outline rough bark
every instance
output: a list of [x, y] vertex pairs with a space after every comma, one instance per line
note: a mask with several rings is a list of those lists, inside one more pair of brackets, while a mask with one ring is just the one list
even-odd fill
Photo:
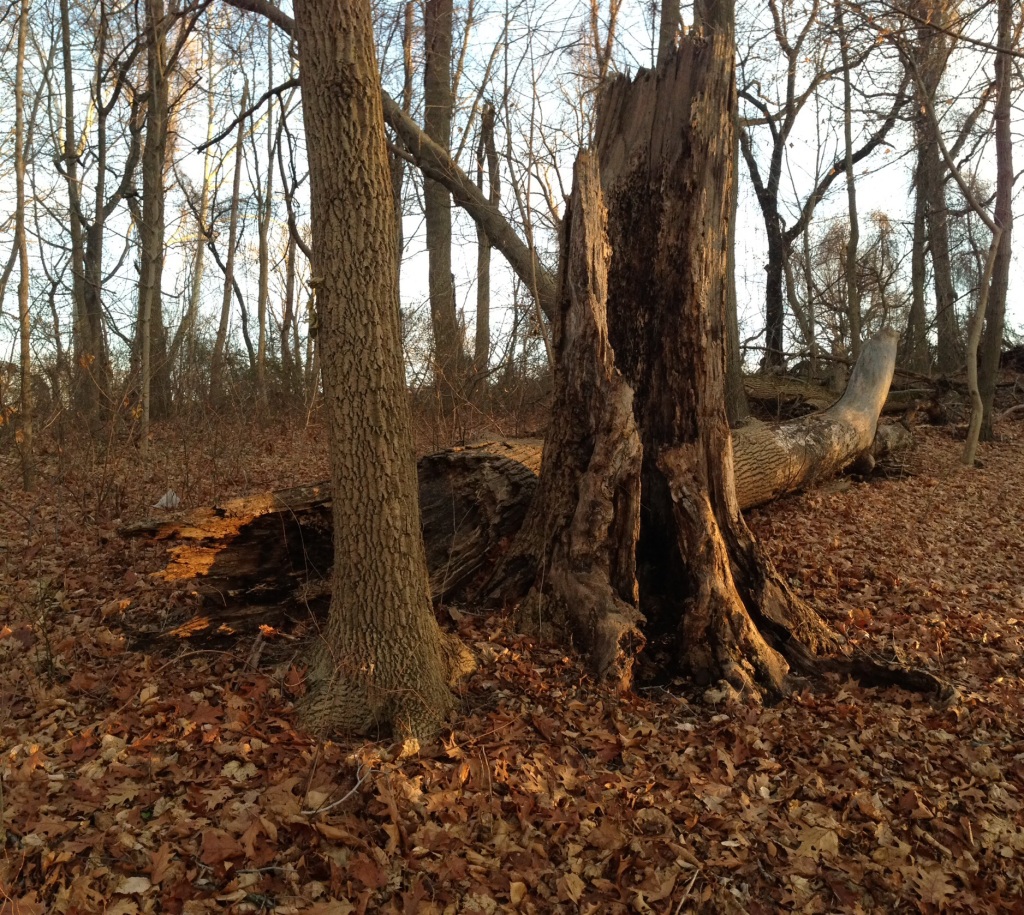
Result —
[[142, 156], [142, 201], [138, 230], [140, 242], [140, 275], [138, 287], [138, 327], [135, 354], [141, 375], [142, 421], [142, 448], [146, 449], [149, 421], [166, 417], [170, 410], [170, 376], [166, 356], [166, 332], [163, 320], [162, 281], [164, 258], [165, 212], [165, 192], [164, 181], [167, 162], [170, 111], [168, 46], [167, 39], [169, 20], [162, 0], [145, 0], [145, 17], [147, 52], [147, 99], [145, 119], [145, 140]]
[[[731, 34], [717, 34], [705, 44], [687, 43], [675, 61], [675, 73], [659, 80], [658, 93], [636, 96], [641, 87], [607, 99], [603, 137], [599, 129], [603, 181], [608, 194], [613, 251], [611, 290], [614, 303], [611, 338], [623, 373], [634, 387], [645, 457], [641, 480], [645, 507], [637, 553], [641, 610], [647, 615], [649, 635], [665, 634], [673, 643], [669, 662], [704, 682], [724, 679], [754, 692], [773, 696], [782, 691], [785, 661], [759, 634], [730, 569], [733, 554], [749, 561], [751, 580], [762, 565], [738, 512], [731, 457], [732, 445], [724, 408], [723, 335], [726, 282], [728, 194], [733, 179], [732, 143], [735, 115]], [[630, 109], [665, 125], [664, 133], [632, 149], [621, 146], [623, 137], [644, 137]], [[650, 273], [654, 286], [650, 300], [641, 299], [636, 279]], [[663, 226], [660, 237], [644, 238], [640, 227], [649, 220]], [[630, 325], [639, 318], [647, 326], [638, 335]]]
[[[462, 339], [457, 313], [451, 256], [452, 234], [452, 206], [450, 193], [445, 185], [428, 176], [424, 182], [424, 216], [428, 266], [428, 285], [434, 346], [434, 377], [444, 422], [449, 422], [462, 391], [463, 359]], [[425, 62], [424, 67], [424, 129], [427, 136], [448, 154], [450, 145], [453, 104], [451, 77], [454, 13], [452, 0], [426, 0], [424, 7]]]
[[[837, 647], [837, 637], [816, 613], [791, 593], [744, 526], [736, 494], [724, 389], [727, 234], [735, 104], [731, 34], [715, 34], [707, 40], [683, 41], [677, 54], [632, 82], [622, 77], [608, 85], [599, 107], [596, 148], [608, 212], [609, 256], [597, 234], [601, 196], [587, 190], [588, 161], [580, 161], [568, 225], [556, 367], [559, 381], [539, 491], [517, 543], [495, 573], [491, 594], [513, 602], [529, 583], [534, 604], [540, 594], [545, 622], [565, 620], [596, 674], [621, 682], [629, 677], [631, 650], [646, 639], [657, 644], [651, 655], [662, 676], [684, 671], [702, 683], [722, 680], [753, 697], [775, 698], [785, 692], [789, 662], [814, 671], [814, 652]], [[607, 338], [603, 332], [605, 269], [607, 273]]]
[[597, 160], [586, 153], [579, 158], [562, 241], [562, 297], [554, 326], [556, 362], [552, 425], [547, 438], [539, 488], [521, 531], [496, 576], [501, 594], [514, 597], [529, 587], [530, 592], [519, 608], [519, 618], [534, 628], [570, 636], [576, 646], [589, 656], [595, 669], [628, 683], [635, 653], [644, 642], [637, 603], [636, 546], [640, 530], [640, 477], [642, 449], [633, 410], [633, 392], [616, 367], [608, 338], [606, 311], [609, 251]]
[[[735, 175], [731, 186], [727, 246], [727, 278], [728, 282], [726, 316], [726, 406], [729, 423], [734, 426], [746, 420], [750, 412], [744, 387], [738, 316], [738, 302], [736, 276], [736, 231], [739, 197], [739, 187]], [[727, 37], [735, 32], [735, 4], [726, 0], [698, 0], [694, 6], [694, 27], [707, 34], [720, 33]], [[733, 125], [733, 156], [734, 170], [740, 158], [739, 122]], [[662, 7], [662, 30], [665, 26], [666, 8], [671, 8], [675, 19], [680, 20], [678, 0], [666, 0]], [[733, 113], [738, 117], [738, 109]]]
[[[834, 645], [836, 637], [809, 608], [797, 601], [761, 554], [740, 517], [732, 472], [732, 444], [725, 412], [724, 357], [726, 236], [735, 107], [732, 36], [716, 35], [709, 40], [687, 41], [654, 72], [611, 82], [598, 115], [597, 154], [609, 212], [608, 349], [600, 347], [600, 331], [583, 333], [579, 339], [598, 341], [596, 367], [559, 361], [566, 378], [608, 377], [606, 353], [623, 381], [589, 389], [566, 382], [566, 391], [579, 387], [588, 417], [554, 416], [552, 441], [564, 427], [586, 429], [588, 420], [602, 418], [599, 439], [568, 443], [566, 459], [549, 463], [546, 476], [574, 463], [589, 472], [579, 479], [600, 499], [609, 499], [605, 484], [620, 478], [629, 494], [631, 474], [614, 475], [614, 462], [597, 469], [589, 459], [600, 447], [616, 447], [615, 422], [626, 390], [632, 393], [632, 412], [643, 453], [635, 476], [642, 494], [638, 537], [627, 523], [633, 502], [627, 497], [594, 514], [602, 530], [619, 530], [619, 538], [597, 540], [588, 558], [575, 537], [555, 537], [543, 560], [555, 563], [565, 554], [576, 568], [589, 561], [602, 576], [636, 571], [636, 593], [648, 637], [655, 635], [667, 645], [672, 669], [687, 671], [703, 682], [722, 679], [755, 695], [775, 696], [785, 690], [786, 659], [806, 670], [819, 669], [810, 651]], [[305, 87], [344, 87], [360, 69], [352, 67], [342, 76], [328, 64], [346, 56], [333, 48], [317, 49], [315, 80], [307, 69], [306, 48], [324, 37], [306, 30], [317, 22], [308, 0], [296, 3], [312, 170], [332, 161], [318, 144], [366, 131], [365, 117], [342, 119], [317, 110]], [[577, 307], [601, 287], [601, 264], [585, 264], [586, 289], [564, 290], [570, 306], [564, 321], [596, 322], [598, 309]], [[334, 603], [362, 569], [344, 564], [338, 515], [335, 519]], [[591, 646], [590, 661], [600, 674], [628, 675], [620, 652], [601, 654], [599, 640]], [[602, 546], [626, 544], [636, 543], [631, 563], [598, 555]], [[382, 199], [372, 214], [391, 213], [386, 197], [386, 166], [380, 141]], [[593, 631], [621, 607], [607, 601], [589, 622]], [[365, 213], [331, 186], [337, 211]], [[366, 3], [364, 46], [373, 48]], [[561, 517], [558, 497], [547, 505], [553, 519]], [[374, 234], [374, 241], [386, 248], [392, 232]], [[350, 410], [360, 417], [367, 413], [358, 396]], [[313, 182], [314, 218], [321, 192]], [[580, 231], [575, 210], [569, 238]], [[581, 250], [594, 253], [601, 245], [582, 244]], [[339, 0], [329, 4], [340, 21]], [[332, 476], [342, 477], [336, 456]], [[564, 406], [578, 402], [566, 393]]]
[[369, 0], [296, 0], [294, 8], [311, 184], [314, 269], [319, 314], [333, 491], [345, 495], [333, 501], [333, 566], [330, 616], [311, 662], [310, 689], [303, 703], [303, 720], [319, 732], [389, 730], [409, 738], [433, 734], [453, 704], [449, 686], [473, 665], [460, 642], [440, 630], [431, 612], [425, 556], [418, 523], [417, 493], [399, 325], [396, 235]]
[[1013, 143], [1011, 133], [1011, 73], [1013, 64], [1011, 56], [1012, 17], [1010, 0], [998, 0], [998, 43], [1000, 50], [996, 55], [995, 68], [996, 73], [995, 136], [997, 177], [994, 220], [1000, 232], [989, 290], [985, 325], [979, 360], [979, 391], [983, 405], [983, 416], [980, 434], [981, 441], [991, 441], [993, 437], [993, 407], [1002, 347], [1010, 268], [1012, 257], [1011, 239], [1013, 215], [1012, 202], [1014, 180], [1012, 158]]

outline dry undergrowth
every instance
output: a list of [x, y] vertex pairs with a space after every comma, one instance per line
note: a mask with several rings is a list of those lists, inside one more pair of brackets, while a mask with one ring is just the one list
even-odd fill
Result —
[[482, 663], [465, 687], [452, 733], [417, 758], [397, 761], [384, 743], [315, 743], [294, 729], [291, 707], [302, 684], [285, 635], [266, 634], [278, 665], [255, 668], [252, 639], [223, 652], [187, 645], [174, 652], [144, 654], [129, 647], [123, 621], [178, 614], [193, 600], [186, 589], [157, 579], [163, 548], [117, 538], [117, 521], [139, 519], [171, 487], [190, 505], [324, 477], [323, 438], [312, 430], [228, 428], [161, 430], [145, 472], [131, 443], [112, 442], [104, 451], [47, 441], [38, 495], [21, 494], [14, 451], [0, 451], [0, 819], [1, 913], [86, 912], [588, 912], [1007, 912], [1024, 910], [1024, 751], [1021, 638], [1024, 622], [1024, 428], [1007, 421], [1004, 442], [982, 448], [983, 467], [966, 473], [958, 465], [959, 444], [946, 431], [923, 429], [908, 477], [829, 486], [752, 513], [752, 524], [796, 588], [852, 640], [943, 675], [958, 685], [963, 701], [940, 711], [917, 696], [836, 682], [766, 709], [699, 702], [685, 685], [617, 698], [596, 689], [562, 651], [518, 637], [499, 619], [462, 614], [457, 626]]

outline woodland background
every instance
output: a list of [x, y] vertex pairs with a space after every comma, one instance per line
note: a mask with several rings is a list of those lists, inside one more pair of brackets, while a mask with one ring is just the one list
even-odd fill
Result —
[[[843, 482], [748, 514], [786, 580], [856, 646], [940, 673], [959, 689], [953, 705], [847, 683], [809, 684], [776, 708], [752, 708], [679, 681], [616, 695], [586, 678], [575, 658], [470, 608], [444, 610], [481, 665], [460, 690], [457, 728], [415, 760], [397, 761], [389, 743], [316, 741], [295, 729], [293, 703], [303, 694], [302, 627], [216, 644], [141, 646], [138, 633], [190, 615], [197, 599], [186, 583], [165, 582], [163, 549], [120, 539], [119, 525], [147, 515], [168, 488], [190, 507], [324, 477], [326, 463], [303, 145], [295, 72], [287, 41], [263, 22], [220, 4], [20, 2], [3, 10], [13, 36], [3, 50], [6, 190], [13, 240], [1, 280], [0, 333], [11, 354], [0, 370], [0, 656], [3, 660], [2, 911], [283, 911], [1014, 911], [1024, 891], [1020, 706], [1020, 397], [1016, 362], [990, 375], [997, 402], [979, 468], [958, 465], [967, 408], [963, 376], [971, 315], [988, 289], [989, 355], [1018, 343], [1007, 289], [984, 275], [994, 217], [1004, 226], [1006, 279], [1012, 262], [1007, 221], [999, 216], [993, 130], [996, 6], [770, 4], [738, 11], [739, 151], [753, 189], [736, 200], [766, 250], [736, 267], [732, 367], [841, 385], [862, 341], [883, 324], [900, 330], [902, 380], [946, 426], [917, 429], [918, 449], [884, 482]], [[477, 232], [419, 172], [405, 140], [392, 136], [392, 181], [404, 248], [402, 334], [420, 454], [475, 437], [543, 432], [551, 381], [541, 273], [552, 264], [571, 160], [591, 135], [595, 87], [611, 72], [654, 63], [665, 12], [652, 4], [593, 4], [568, 17], [556, 5], [408, 3], [375, 5], [379, 53], [392, 103], [443, 145], [503, 215], [511, 238]], [[1011, 137], [1020, 135], [1020, 10], [1011, 19]], [[507, 270], [487, 249], [513, 250], [517, 238], [534, 270]], [[866, 208], [882, 182], [901, 205]], [[734, 386], [733, 418], [745, 410]]]

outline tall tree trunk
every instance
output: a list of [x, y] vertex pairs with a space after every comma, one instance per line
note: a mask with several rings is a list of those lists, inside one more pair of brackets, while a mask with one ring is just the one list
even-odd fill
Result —
[[280, 337], [283, 393], [285, 401], [289, 405], [293, 404], [300, 386], [299, 368], [300, 362], [297, 347], [293, 348], [293, 336], [296, 322], [296, 268], [297, 246], [294, 236], [289, 236], [286, 252], [285, 300], [283, 304]]
[[980, 435], [983, 442], [993, 439], [993, 405], [1002, 348], [1010, 265], [1012, 256], [1011, 237], [1013, 216], [1012, 207], [1013, 176], [1011, 122], [1011, 76], [1013, 65], [1011, 50], [1012, 21], [1010, 0], [998, 0], [997, 44], [999, 48], [995, 62], [996, 79], [995, 132], [997, 177], [994, 220], [1000, 231], [999, 242], [996, 252], [987, 305], [986, 319], [979, 363], [979, 389], [984, 411]]
[[[487, 390], [486, 378], [490, 357], [490, 318], [491, 292], [490, 277], [492, 245], [483, 227], [478, 225], [477, 300], [473, 369], [475, 382], [481, 395]], [[477, 158], [477, 181], [482, 193], [486, 168], [489, 202], [496, 207], [500, 199], [500, 184], [499, 165], [494, 133], [496, 112], [493, 104], [488, 101], [483, 107]], [[478, 402], [483, 403], [478, 396]]]
[[937, 334], [936, 367], [942, 373], [953, 373], [963, 364], [964, 352], [955, 308], [956, 294], [953, 283], [949, 243], [948, 216], [945, 188], [947, 169], [940, 148], [937, 122], [925, 112], [933, 103], [946, 68], [950, 51], [950, 40], [943, 30], [950, 16], [947, 6], [920, 2], [914, 10], [924, 20], [918, 28], [914, 50], [918, 111], [915, 120], [918, 155], [916, 171], [916, 191], [923, 204], [933, 271]]
[[855, 360], [859, 357], [861, 348], [861, 305], [860, 282], [858, 270], [859, 222], [857, 207], [856, 184], [853, 167], [852, 102], [852, 80], [849, 44], [849, 34], [844, 25], [842, 0], [837, 0], [835, 7], [843, 72], [844, 100], [844, 144], [848, 208], [849, 233], [847, 241], [845, 263], [846, 301], [850, 332], [850, 356]]
[[[240, 118], [237, 127], [232, 195], [229, 218], [228, 249], [225, 257], [224, 274], [224, 283], [220, 315], [211, 361], [210, 378], [210, 402], [215, 403], [223, 399], [223, 369], [226, 356], [227, 338], [230, 321], [230, 309], [235, 280], [234, 267], [237, 239], [240, 203], [240, 187], [243, 157], [243, 143], [246, 118]], [[244, 82], [239, 112], [244, 112], [248, 106], [248, 80]]]
[[784, 331], [785, 322], [784, 293], [785, 262], [789, 255], [784, 240], [780, 217], [775, 213], [775, 219], [767, 227], [766, 303], [765, 320], [765, 350], [761, 365], [763, 370], [781, 369], [785, 366]]
[[170, 412], [170, 381], [162, 303], [162, 277], [164, 258], [165, 216], [165, 195], [164, 180], [167, 160], [168, 122], [170, 109], [167, 58], [167, 18], [163, 0], [145, 0], [145, 23], [147, 46], [147, 86], [145, 128], [146, 134], [142, 157], [142, 196], [141, 221], [138, 228], [140, 240], [139, 325], [137, 352], [140, 367], [142, 414], [140, 430], [143, 452], [147, 447], [150, 420], [165, 418]]
[[29, 283], [30, 279], [26, 222], [27, 195], [25, 182], [26, 172], [25, 88], [24, 83], [26, 47], [28, 40], [28, 23], [30, 0], [21, 0], [18, 27], [15, 86], [15, 167], [16, 184], [15, 245], [18, 251], [19, 267], [18, 301], [19, 317], [20, 361], [19, 448], [24, 489], [28, 492], [35, 491], [36, 473], [34, 447], [34, 402], [32, 380], [30, 293]]
[[920, 172], [922, 161], [923, 144], [918, 146], [918, 163], [915, 169], [915, 197], [911, 260], [911, 299], [905, 345], [905, 359], [907, 367], [912, 371], [923, 373], [928, 372], [931, 363], [927, 333], [927, 319], [925, 306], [926, 264], [926, 207], [924, 197], [920, 190]]
[[[933, 271], [937, 333], [937, 367], [940, 372], [949, 373], [957, 371], [963, 364], [964, 352], [959, 323], [956, 314], [956, 291], [953, 283], [949, 241], [948, 212], [945, 190], [945, 170], [934, 134], [926, 137], [925, 168], [919, 175], [926, 201], [929, 241]], [[928, 126], [930, 133], [938, 128], [930, 122]]]
[[208, 120], [206, 142], [204, 149], [202, 182], [198, 207], [195, 212], [196, 224], [196, 243], [189, 297], [185, 312], [172, 340], [168, 355], [168, 362], [173, 367], [177, 362], [183, 347], [188, 342], [187, 351], [192, 355], [195, 326], [198, 317], [205, 266], [205, 257], [207, 245], [207, 228], [212, 178], [213, 152], [213, 138], [215, 118], [215, 96], [213, 90], [213, 53], [212, 36], [209, 32], [206, 37], [207, 85], [207, 114]]
[[[424, 184], [424, 212], [427, 250], [429, 259], [428, 282], [434, 343], [434, 374], [443, 417], [449, 421], [461, 396], [462, 342], [456, 305], [451, 256], [452, 226], [451, 199], [448, 188], [427, 177]], [[453, 100], [451, 83], [453, 12], [453, 0], [426, 0], [424, 7], [424, 36], [426, 47], [424, 70], [424, 128], [427, 135], [447, 152], [450, 146]]]
[[809, 350], [809, 380], [813, 382], [817, 380], [819, 368], [818, 362], [819, 348], [817, 332], [816, 289], [813, 277], [813, 269], [811, 259], [810, 236], [809, 229], [802, 234], [803, 256], [804, 286], [806, 293], [805, 321], [807, 326], [807, 339]]
[[[400, 105], [404, 114], [408, 116], [411, 109], [414, 86], [413, 41], [415, 18], [415, 0], [405, 0], [401, 8], [402, 22], [403, 81]], [[403, 221], [405, 213], [404, 196], [406, 160], [397, 150], [389, 153], [392, 187], [396, 218], [397, 256], [401, 262], [404, 246], [404, 234]]]
[[314, 266], [331, 450], [331, 480], [335, 494], [333, 591], [329, 619], [310, 668], [310, 688], [303, 705], [304, 720], [319, 732], [390, 730], [409, 737], [433, 734], [453, 704], [449, 686], [472, 666], [464, 647], [441, 631], [432, 614], [422, 537], [419, 530], [416, 479], [400, 337], [395, 223], [369, 0], [295, 0], [294, 36], [300, 50], [300, 72], [310, 171]]
[[662, 0], [659, 13], [658, 46], [657, 61], [660, 63], [674, 47], [682, 26], [682, 20], [679, 0]]
[[[141, 118], [139, 101], [133, 100], [129, 129], [130, 142], [120, 181], [108, 199], [107, 194], [108, 165], [107, 124], [111, 111], [124, 85], [124, 77], [119, 77], [108, 98], [104, 99], [108, 29], [106, 3], [100, 2], [96, 27], [96, 61], [92, 79], [93, 109], [95, 116], [95, 185], [92, 190], [93, 206], [91, 221], [86, 221], [80, 199], [77, 205], [70, 180], [71, 206], [77, 209], [84, 224], [83, 285], [82, 312], [76, 316], [75, 350], [76, 402], [86, 416], [97, 410], [95, 420], [105, 410], [111, 409], [113, 373], [105, 323], [103, 303], [103, 263], [106, 220], [122, 200], [133, 183], [140, 152]], [[71, 28], [70, 19], [66, 24], [62, 13], [62, 30]], [[66, 54], [65, 67], [71, 65]]]
[[64, 82], [64, 132], [61, 162], [68, 192], [68, 210], [71, 251], [74, 356], [75, 360], [73, 394], [76, 405], [81, 415], [90, 421], [98, 417], [99, 409], [96, 386], [88, 382], [88, 374], [84, 369], [91, 351], [86, 347], [85, 258], [84, 229], [82, 218], [81, 184], [78, 172], [78, 145], [75, 121], [75, 99], [69, 0], [60, 0], [62, 58]]
[[[265, 407], [266, 399], [267, 318], [268, 313], [270, 266], [269, 235], [271, 219], [273, 212], [273, 165], [276, 133], [273, 129], [273, 104], [268, 102], [266, 123], [267, 161], [266, 185], [258, 189], [258, 278], [257, 303], [256, 393], [258, 402]], [[269, 84], [273, 86], [273, 44], [271, 34], [272, 26], [267, 22], [267, 57], [266, 64]]]

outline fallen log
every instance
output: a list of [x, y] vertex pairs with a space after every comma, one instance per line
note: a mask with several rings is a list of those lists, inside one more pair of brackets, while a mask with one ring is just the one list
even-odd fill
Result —
[[835, 475], [863, 456], [871, 453], [880, 413], [887, 397], [895, 368], [898, 334], [891, 330], [884, 330], [865, 343], [843, 396], [828, 409], [776, 426], [754, 423], [737, 430], [733, 437], [734, 465], [738, 500], [742, 509], [758, 505]]
[[[120, 533], [172, 543], [165, 579], [195, 581], [204, 612], [176, 630], [182, 637], [199, 632], [248, 630], [298, 614], [326, 612], [333, 549], [330, 485], [324, 482], [234, 499], [217, 506], [128, 525]], [[418, 464], [421, 519], [432, 591], [436, 602], [464, 600], [485, 579], [520, 528], [537, 485], [543, 447], [540, 439], [484, 442], [423, 457]], [[862, 467], [889, 453], [908, 447], [911, 433], [899, 424], [876, 428], [878, 413], [885, 400], [895, 356], [895, 334], [885, 333], [867, 343], [844, 396], [829, 409], [776, 426], [755, 422], [734, 431], [733, 442], [737, 494], [741, 508], [748, 508], [831, 476], [858, 460]]]
[[[168, 581], [194, 581], [201, 601], [202, 613], [174, 628], [174, 634], [185, 637], [201, 633], [253, 630], [262, 624], [276, 625], [291, 617], [326, 613], [333, 551], [330, 483], [320, 483], [230, 500], [220, 505], [128, 525], [120, 530], [121, 535], [170, 542], [169, 561], [161, 576]], [[518, 442], [490, 442], [425, 456], [418, 463], [420, 508], [432, 593], [436, 601], [451, 599], [469, 590], [477, 577], [488, 570], [520, 527], [537, 484], [542, 443], [538, 439]]]

